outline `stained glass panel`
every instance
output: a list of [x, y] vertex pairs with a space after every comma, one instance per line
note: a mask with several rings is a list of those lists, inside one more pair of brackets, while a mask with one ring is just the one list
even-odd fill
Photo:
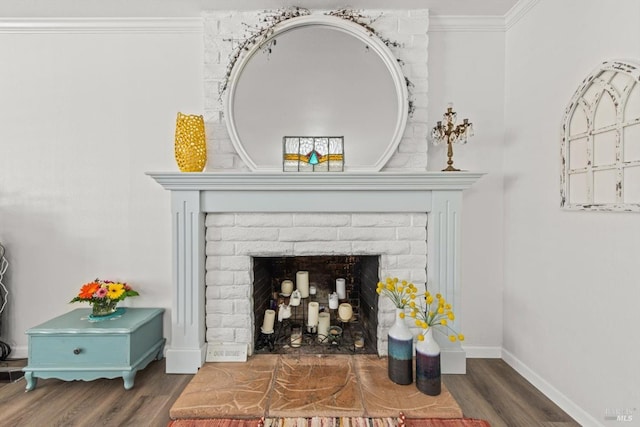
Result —
[[283, 171], [288, 172], [342, 172], [344, 169], [344, 144], [343, 137], [299, 137], [285, 136], [283, 139]]

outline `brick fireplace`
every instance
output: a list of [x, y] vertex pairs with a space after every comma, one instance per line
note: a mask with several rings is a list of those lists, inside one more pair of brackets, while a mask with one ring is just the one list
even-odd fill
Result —
[[[166, 353], [168, 373], [195, 373], [204, 362], [208, 342], [236, 344], [246, 344], [251, 355], [254, 340], [251, 289], [252, 283], [251, 256], [358, 254], [381, 254], [380, 276], [400, 276], [423, 285], [428, 281], [431, 290], [438, 290], [458, 308], [460, 299], [460, 219], [462, 211], [462, 190], [472, 185], [483, 174], [466, 172], [356, 173], [319, 174], [221, 173], [148, 173], [164, 188], [171, 191], [172, 203], [174, 286], [170, 343]], [[459, 344], [442, 341], [442, 372], [461, 373], [465, 371], [465, 353]], [[385, 299], [379, 301], [378, 330], [378, 354], [385, 355], [384, 337], [391, 323], [393, 309]], [[465, 315], [458, 310], [456, 322], [458, 327]]]

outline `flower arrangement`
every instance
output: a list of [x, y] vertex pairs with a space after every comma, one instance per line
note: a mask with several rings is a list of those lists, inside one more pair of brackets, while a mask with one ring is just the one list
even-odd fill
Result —
[[139, 296], [139, 293], [130, 286], [123, 282], [116, 282], [107, 280], [95, 279], [94, 281], [84, 284], [81, 288], [77, 296], [72, 299], [69, 303], [80, 302], [87, 302], [92, 305], [94, 314], [101, 314], [113, 312], [118, 302], [123, 300], [128, 297]]
[[[382, 282], [378, 282], [376, 291], [379, 295], [383, 295], [389, 298], [393, 303], [396, 308], [404, 308], [410, 304], [410, 302], [416, 298], [417, 288], [411, 283], [409, 283], [405, 280], [401, 281], [397, 278], [393, 278], [387, 277], [384, 283]], [[403, 318], [403, 312], [399, 315]]]
[[[449, 324], [449, 321], [455, 320], [455, 316], [451, 304], [447, 303], [444, 297], [439, 293], [436, 294], [434, 299], [430, 292], [426, 291], [423, 298], [419, 299], [417, 305], [415, 301], [410, 302], [411, 311], [410, 316], [416, 319], [415, 321], [416, 325], [426, 331], [430, 328], [440, 326], [446, 329], [449, 337], [450, 341], [454, 342], [457, 340], [464, 341], [464, 335], [455, 331]], [[424, 340], [424, 334], [420, 333], [417, 338], [420, 341]]]

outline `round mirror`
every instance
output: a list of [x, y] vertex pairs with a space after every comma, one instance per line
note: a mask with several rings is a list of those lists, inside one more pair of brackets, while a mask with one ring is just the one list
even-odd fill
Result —
[[386, 164], [402, 138], [407, 119], [408, 105], [406, 82], [396, 59], [383, 42], [358, 24], [337, 17], [321, 15], [292, 18], [279, 24], [265, 42], [252, 48], [235, 66], [230, 77], [225, 107], [229, 134], [236, 150], [249, 168], [256, 171], [283, 171], [283, 136], [305, 137], [344, 136], [344, 169], [348, 171], [379, 171]]

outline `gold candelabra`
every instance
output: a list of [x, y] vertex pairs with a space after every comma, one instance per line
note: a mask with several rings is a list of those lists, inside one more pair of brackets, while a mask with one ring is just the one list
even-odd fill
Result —
[[457, 113], [453, 111], [453, 105], [449, 104], [446, 111], [443, 116], [443, 121], [438, 121], [436, 126], [431, 130], [431, 138], [434, 145], [437, 145], [443, 142], [447, 142], [447, 157], [448, 155], [447, 167], [442, 171], [458, 171], [461, 169], [453, 168], [453, 143], [460, 143], [465, 144], [469, 137], [473, 136], [473, 125], [466, 117], [461, 124], [456, 125]]

